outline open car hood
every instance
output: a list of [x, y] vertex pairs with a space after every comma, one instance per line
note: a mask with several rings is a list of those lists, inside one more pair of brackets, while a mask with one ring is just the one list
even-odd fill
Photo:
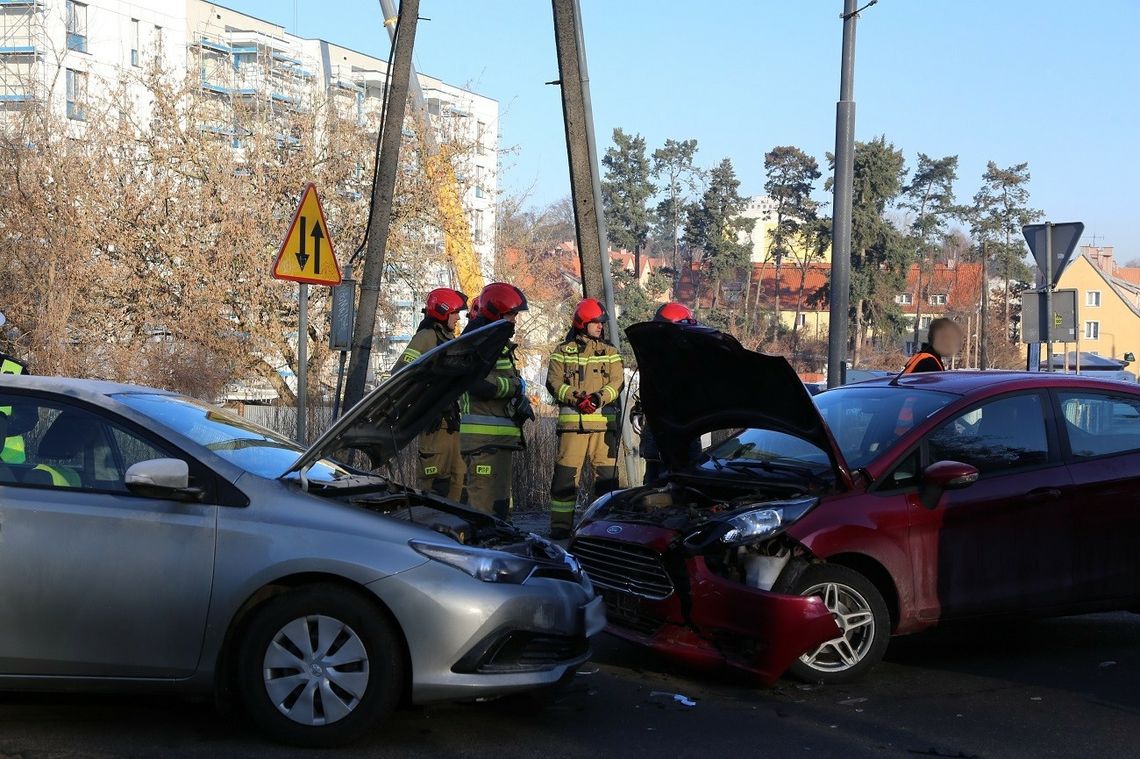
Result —
[[345, 449], [361, 450], [368, 455], [374, 468], [382, 466], [442, 416], [446, 409], [475, 383], [488, 375], [514, 331], [514, 326], [507, 321], [497, 321], [456, 338], [429, 351], [412, 363], [404, 366], [350, 409], [310, 446], [281, 476], [285, 477]]
[[626, 332], [637, 359], [640, 375], [640, 401], [664, 461], [672, 471], [688, 465], [690, 443], [704, 433], [722, 429], [755, 428], [768, 429], [799, 437], [829, 454], [834, 470], [845, 485], [851, 481], [844, 459], [806, 388], [785, 358], [746, 350], [734, 337], [708, 327], [647, 321], [630, 326]]

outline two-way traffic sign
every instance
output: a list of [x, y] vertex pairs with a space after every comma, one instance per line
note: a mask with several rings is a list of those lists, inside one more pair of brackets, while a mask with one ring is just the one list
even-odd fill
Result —
[[314, 183], [306, 186], [288, 232], [279, 250], [273, 270], [274, 278], [310, 284], [333, 286], [338, 285], [342, 278], [321, 204]]

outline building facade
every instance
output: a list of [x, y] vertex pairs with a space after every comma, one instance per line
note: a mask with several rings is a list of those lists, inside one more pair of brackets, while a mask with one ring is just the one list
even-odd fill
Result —
[[1140, 284], [1131, 281], [1132, 271], [1127, 267], [1117, 267], [1112, 247], [1082, 246], [1079, 254], [1063, 272], [1058, 282], [1058, 289], [1076, 289], [1081, 350], [1111, 359], [1125, 359], [1129, 353], [1134, 357], [1140, 354]]
[[[197, 88], [206, 106], [196, 110], [199, 128], [230, 142], [236, 152], [243, 149], [243, 114], [256, 112], [262, 123], [280, 115], [279, 141], [286, 145], [299, 138], [289, 130], [290, 115], [305, 109], [327, 107], [374, 131], [378, 129], [387, 76], [387, 61], [325, 40], [301, 37], [287, 31], [283, 25], [200, 0], [0, 0], [0, 111], [17, 111], [35, 103], [46, 103], [81, 135], [89, 105], [125, 95], [121, 109], [130, 109], [136, 123], [147, 123], [144, 75], [157, 70], [170, 81], [185, 81]], [[423, 74], [418, 77], [437, 142], [465, 146], [454, 162], [462, 201], [483, 275], [488, 278], [494, 269], [495, 196], [497, 192], [498, 102]], [[381, 321], [374, 368], [380, 373], [396, 360], [420, 319], [419, 307], [430, 288], [454, 285], [454, 274], [443, 266], [411, 282], [398, 277], [386, 282], [385, 299], [394, 306], [391, 318]], [[381, 35], [381, 18], [372, 20]]]

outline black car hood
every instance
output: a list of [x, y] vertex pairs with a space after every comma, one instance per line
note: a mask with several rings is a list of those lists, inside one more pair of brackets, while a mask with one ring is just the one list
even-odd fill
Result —
[[497, 321], [456, 338], [429, 351], [412, 363], [401, 368], [342, 416], [292, 464], [282, 477], [304, 469], [319, 460], [346, 449], [360, 450], [367, 454], [374, 468], [383, 465], [443, 415], [446, 409], [475, 383], [488, 375], [514, 331], [514, 325], [505, 321]]
[[723, 429], [752, 428], [769, 429], [796, 436], [827, 452], [838, 475], [849, 482], [845, 463], [825, 423], [800, 379], [785, 358], [746, 350], [734, 337], [708, 327], [647, 321], [630, 326], [626, 332], [637, 359], [640, 375], [640, 401], [666, 466], [675, 471], [688, 463], [691, 442], [706, 432]]

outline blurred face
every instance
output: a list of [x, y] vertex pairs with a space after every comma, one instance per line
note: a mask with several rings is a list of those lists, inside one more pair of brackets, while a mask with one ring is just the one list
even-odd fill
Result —
[[601, 337], [604, 330], [604, 325], [599, 322], [591, 322], [586, 325], [586, 333], [590, 338], [597, 339]]
[[502, 316], [503, 320], [507, 321], [513, 324], [516, 324], [518, 320], [518, 312], [510, 312]]
[[954, 324], [950, 324], [944, 326], [937, 331], [933, 338], [932, 346], [941, 356], [948, 357], [955, 355], [960, 351], [962, 343], [962, 333], [960, 328]]
[[454, 331], [459, 321], [460, 316], [460, 312], [453, 312], [448, 315], [447, 323], [447, 327], [449, 331]]

